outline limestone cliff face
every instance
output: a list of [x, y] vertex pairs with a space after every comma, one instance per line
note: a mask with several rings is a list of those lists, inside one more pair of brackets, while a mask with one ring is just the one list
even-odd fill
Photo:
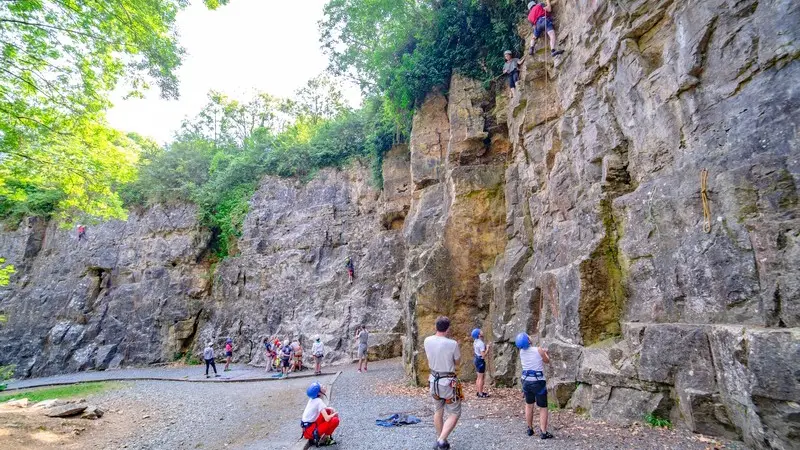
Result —
[[86, 240], [78, 241], [74, 230], [64, 230], [38, 219], [28, 219], [14, 232], [0, 233], [0, 253], [18, 269], [11, 284], [0, 291], [0, 308], [8, 320], [0, 326], [0, 364], [16, 364], [19, 376], [39, 376], [71, 371], [116, 367], [122, 364], [145, 364], [172, 360], [174, 354], [193, 347], [197, 321], [205, 307], [203, 302], [208, 286], [207, 265], [200, 263], [211, 234], [198, 228], [193, 207], [181, 205], [168, 207], [157, 206], [143, 213], [132, 213], [127, 222], [115, 221], [88, 227]]
[[[580, 6], [585, 2], [556, 2], [559, 46], [568, 50], [557, 62], [542, 52], [525, 61], [518, 95], [509, 103], [505, 89], [493, 99], [456, 75], [447, 99], [432, 94], [415, 119], [411, 145], [412, 173], [416, 189], [405, 231], [409, 247], [404, 295], [408, 307], [410, 372], [425, 372], [419, 353], [422, 338], [432, 333], [431, 319], [439, 313], [457, 316], [454, 337], [468, 344], [467, 328], [480, 323], [494, 342], [492, 375], [497, 383], [515, 384], [519, 370], [513, 338], [525, 329], [550, 349], [554, 361], [547, 374], [555, 400], [609, 421], [639, 420], [651, 412], [699, 432], [744, 439], [748, 444], [763, 448], [791, 448], [797, 435], [800, 345], [800, 208], [798, 201], [800, 155], [797, 126], [800, 115], [798, 27], [800, 7], [794, 2], [700, 2], [642, 1], [625, 4], [600, 0], [595, 10]], [[700, 170], [709, 170], [710, 232], [704, 232]], [[492, 143], [511, 141], [510, 152], [492, 150]], [[505, 207], [495, 208], [493, 200], [504, 198]], [[482, 174], [463, 181], [463, 174]]]
[[[206, 254], [211, 235], [196, 224], [196, 208], [184, 205], [158, 206], [130, 215], [128, 222], [114, 221], [88, 227], [86, 240], [78, 241], [74, 230], [61, 230], [54, 224], [31, 218], [14, 231], [0, 233], [0, 254], [18, 269], [10, 285], [0, 290], [0, 311], [9, 321], [0, 325], [0, 365], [16, 364], [18, 376], [41, 376], [64, 372], [169, 362], [181, 354], [199, 354], [209, 339], [221, 346], [227, 337], [234, 339], [234, 361], [263, 364], [262, 338], [277, 334], [283, 339], [297, 337], [310, 348], [312, 336], [320, 335], [327, 347], [326, 359], [330, 364], [350, 360], [356, 326], [366, 324], [372, 332], [371, 353], [378, 359], [402, 354], [403, 309], [400, 303], [398, 274], [402, 272], [405, 254], [402, 233], [398, 228], [408, 207], [401, 188], [409, 173], [407, 149], [400, 147], [386, 158], [387, 184], [396, 186], [385, 202], [369, 181], [370, 170], [358, 164], [345, 170], [322, 170], [311, 183], [267, 177], [252, 200], [237, 254], [212, 267]], [[355, 283], [349, 284], [344, 260], [349, 255], [356, 265]]]

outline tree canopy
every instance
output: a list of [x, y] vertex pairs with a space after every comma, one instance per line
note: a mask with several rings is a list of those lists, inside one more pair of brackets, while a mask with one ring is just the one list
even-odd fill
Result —
[[520, 49], [522, 43], [515, 29], [524, 14], [524, 3], [510, 0], [331, 0], [325, 5], [324, 18], [320, 23], [321, 41], [330, 58], [330, 67], [332, 71], [358, 80], [365, 91], [384, 96], [398, 110], [411, 111], [434, 88], [446, 88], [454, 70], [478, 79], [488, 80], [500, 73], [504, 49]]
[[[124, 216], [122, 204], [112, 187], [133, 179], [138, 150], [137, 141], [110, 128], [106, 123], [104, 113], [110, 105], [109, 94], [120, 82], [125, 82], [129, 96], [140, 96], [152, 85], [157, 86], [164, 98], [178, 97], [177, 71], [184, 53], [178, 42], [175, 26], [176, 13], [188, 5], [187, 0], [122, 0], [111, 2], [100, 0], [0, 0], [0, 214], [21, 216], [59, 210], [64, 216], [80, 212], [103, 218]], [[212, 10], [228, 0], [204, 0]]]

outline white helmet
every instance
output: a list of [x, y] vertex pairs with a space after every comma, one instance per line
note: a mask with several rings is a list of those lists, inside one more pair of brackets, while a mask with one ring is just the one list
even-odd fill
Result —
[[528, 10], [532, 9], [537, 3], [535, 0], [534, 1], [530, 1], [527, 5]]

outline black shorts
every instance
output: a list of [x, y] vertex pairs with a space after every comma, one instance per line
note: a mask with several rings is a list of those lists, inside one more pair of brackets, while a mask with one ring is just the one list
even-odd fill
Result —
[[230, 352], [226, 352], [226, 357], [232, 357], [232, 352], [228, 351]]
[[547, 398], [546, 380], [532, 380], [530, 381], [523, 381], [522, 389], [524, 394], [526, 404], [532, 404], [535, 402], [537, 406], [544, 408], [548, 407]]
[[281, 359], [281, 365], [286, 368], [290, 367], [290, 360], [288, 359]]
[[486, 369], [486, 366], [485, 359], [479, 356], [475, 356], [474, 359], [474, 363], [476, 370], [477, 373], [481, 374], [485, 373]]
[[513, 89], [515, 88], [517, 83], [519, 80], [519, 71], [515, 70], [508, 74], [509, 87]]

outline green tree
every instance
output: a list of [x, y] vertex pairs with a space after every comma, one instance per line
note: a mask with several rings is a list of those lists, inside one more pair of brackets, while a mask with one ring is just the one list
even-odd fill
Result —
[[[120, 201], [111, 186], [129, 181], [134, 174], [137, 149], [135, 144], [125, 136], [109, 128], [105, 121], [104, 112], [110, 105], [108, 94], [122, 81], [128, 86], [130, 96], [139, 96], [154, 83], [166, 99], [178, 97], [178, 82], [176, 72], [184, 52], [178, 43], [175, 27], [176, 14], [189, 3], [184, 0], [7, 0], [0, 2], [0, 211], [38, 212], [26, 204], [51, 205], [67, 217], [81, 212], [103, 218], [125, 216]], [[216, 8], [228, 0], [204, 0], [208, 8]]]

